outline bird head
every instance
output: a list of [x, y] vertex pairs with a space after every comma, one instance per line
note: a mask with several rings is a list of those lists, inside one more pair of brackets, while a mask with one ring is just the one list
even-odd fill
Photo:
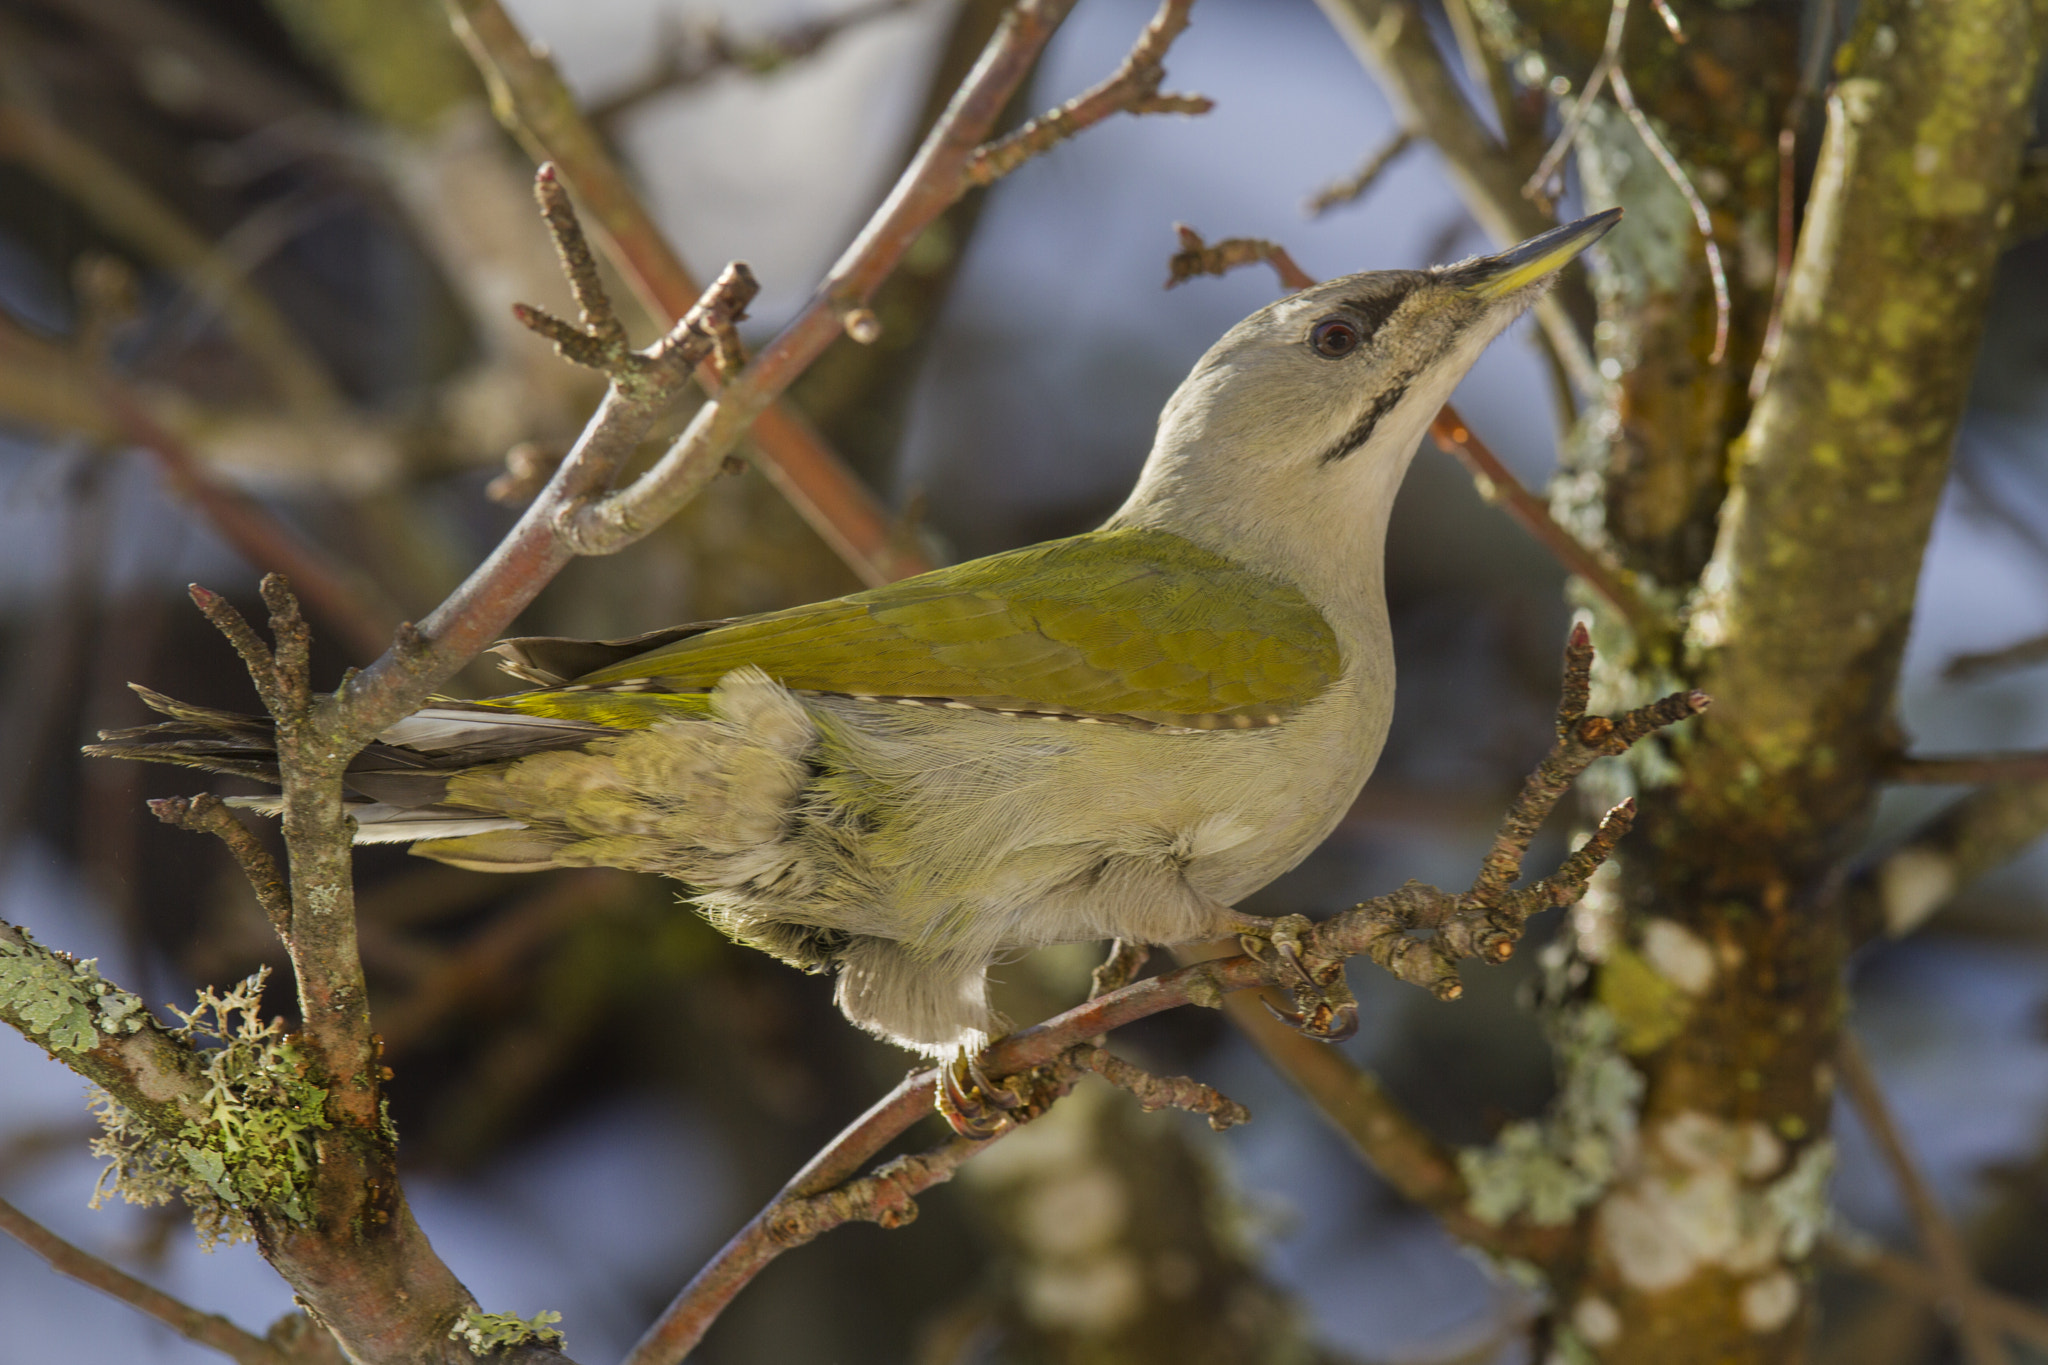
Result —
[[1376, 591], [1388, 509], [1425, 428], [1482, 350], [1546, 290], [1558, 270], [1611, 228], [1622, 212], [1613, 209], [1552, 230], [1504, 251], [1422, 271], [1375, 271], [1345, 276], [1282, 298], [1233, 327], [1201, 359], [1164, 408], [1154, 447], [1135, 491], [1112, 523], [1171, 529], [1232, 558], [1279, 573], [1313, 591], [1321, 566], [1355, 582], [1354, 559], [1368, 558]]

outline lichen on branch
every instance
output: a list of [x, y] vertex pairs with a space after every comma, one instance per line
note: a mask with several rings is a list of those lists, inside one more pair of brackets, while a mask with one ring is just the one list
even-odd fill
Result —
[[314, 1132], [330, 1127], [323, 1111], [326, 1090], [307, 1079], [308, 1064], [276, 1018], [263, 1020], [258, 1013], [267, 967], [222, 993], [202, 988], [192, 1011], [175, 1010], [184, 1023], [168, 1032], [192, 1047], [204, 1089], [200, 1097], [204, 1115], [170, 1131], [135, 1115], [103, 1088], [90, 1101], [104, 1131], [91, 1150], [109, 1161], [94, 1192], [93, 1207], [116, 1195], [134, 1204], [153, 1205], [180, 1198], [190, 1208], [203, 1246], [244, 1240], [251, 1234], [250, 1213], [267, 1209], [301, 1224], [309, 1219], [304, 1197], [314, 1173]]

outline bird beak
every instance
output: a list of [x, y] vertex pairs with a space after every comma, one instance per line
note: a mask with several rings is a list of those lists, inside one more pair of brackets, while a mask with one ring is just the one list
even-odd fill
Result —
[[1548, 231], [1498, 254], [1473, 260], [1448, 271], [1454, 282], [1474, 297], [1489, 301], [1501, 298], [1551, 275], [1605, 234], [1622, 216], [1622, 208], [1616, 207]]

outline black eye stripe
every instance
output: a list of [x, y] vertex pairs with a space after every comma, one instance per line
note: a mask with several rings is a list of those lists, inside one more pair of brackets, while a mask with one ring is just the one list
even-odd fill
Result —
[[1382, 392], [1348, 432], [1318, 457], [1318, 465], [1325, 465], [1345, 458], [1369, 440], [1378, 422], [1395, 408], [1407, 394], [1413, 374], [1397, 379], [1388, 389]]
[[1362, 344], [1369, 341], [1408, 297], [1408, 290], [1401, 289], [1342, 301], [1342, 306], [1355, 315], [1360, 327]]

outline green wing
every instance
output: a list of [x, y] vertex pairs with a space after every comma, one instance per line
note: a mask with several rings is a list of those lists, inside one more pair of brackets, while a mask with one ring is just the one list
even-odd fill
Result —
[[1343, 668], [1335, 636], [1320, 614], [1291, 586], [1228, 561], [1170, 533], [1148, 530], [1099, 531], [953, 566], [851, 596], [742, 620], [683, 636], [579, 677], [567, 688], [500, 699], [496, 705], [635, 728], [703, 704], [696, 697], [736, 668], [753, 664], [793, 690], [1065, 715], [1191, 728], [1242, 728], [1275, 724], [1330, 686]]

